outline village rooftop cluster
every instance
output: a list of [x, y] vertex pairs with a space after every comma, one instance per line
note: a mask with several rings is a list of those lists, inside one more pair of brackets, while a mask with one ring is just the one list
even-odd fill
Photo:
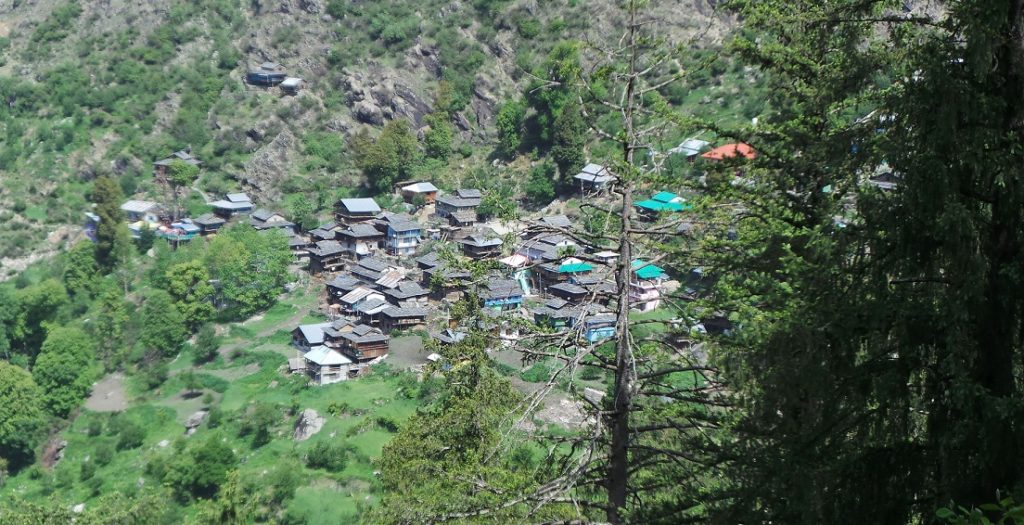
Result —
[[[176, 217], [161, 203], [130, 199], [121, 206], [130, 230], [137, 238], [146, 228], [174, 245], [214, 234], [228, 222], [243, 220], [259, 231], [282, 231], [298, 264], [324, 284], [326, 322], [296, 326], [291, 333], [297, 357], [289, 360], [290, 372], [307, 374], [317, 384], [330, 384], [358, 376], [387, 357], [393, 333], [427, 329], [439, 345], [462, 341], [469, 328], [452, 322], [447, 309], [458, 300], [472, 296], [485, 316], [473, 328], [490, 331], [508, 346], [520, 338], [517, 317], [549, 330], [575, 333], [581, 344], [601, 342], [616, 335], [617, 318], [609, 304], [618, 292], [613, 273], [619, 255], [615, 251], [584, 246], [571, 233], [573, 221], [563, 214], [537, 217], [499, 235], [496, 224], [480, 224], [476, 211], [485, 195], [476, 188], [460, 188], [445, 194], [430, 181], [405, 181], [394, 185], [394, 192], [404, 200], [404, 212], [384, 211], [373, 198], [342, 198], [335, 203], [333, 220], [305, 232], [280, 212], [258, 207], [245, 192], [229, 193], [209, 204], [213, 212], [194, 217]], [[648, 312], [661, 307], [664, 295], [680, 285], [652, 261], [630, 260], [628, 300], [633, 311]], [[684, 197], [664, 189], [634, 203], [638, 217], [648, 220], [693, 209]], [[691, 138], [669, 152], [692, 160], [699, 155], [711, 161], [741, 156], [750, 159], [757, 153], [746, 144], [730, 144], [708, 150], [709, 143]], [[590, 162], [574, 178], [580, 193], [587, 198], [601, 198], [618, 179], [607, 167]], [[185, 149], [153, 163], [155, 177], [163, 177], [172, 162], [202, 164]], [[475, 278], [460, 261], [492, 261], [484, 279]], [[87, 229], [95, 230], [97, 217], [90, 214]], [[278, 82], [265, 75], [249, 82]], [[278, 70], [265, 63], [259, 75]]]

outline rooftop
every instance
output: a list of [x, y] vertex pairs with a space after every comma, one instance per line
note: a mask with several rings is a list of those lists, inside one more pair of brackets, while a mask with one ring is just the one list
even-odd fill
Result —
[[339, 200], [339, 206], [349, 213], [372, 214], [380, 213], [381, 209], [374, 199], [370, 198], [348, 198]]
[[335, 350], [324, 346], [318, 346], [313, 348], [303, 356], [306, 360], [320, 366], [336, 366], [350, 364], [353, 362]]
[[416, 193], [426, 193], [435, 192], [439, 191], [436, 186], [429, 182], [418, 182], [416, 183], [407, 185], [401, 188], [402, 191], [406, 191]]
[[701, 155], [701, 157], [712, 160], [722, 160], [728, 158], [734, 158], [742, 156], [747, 159], [753, 159], [757, 157], [757, 152], [750, 145], [743, 143], [733, 143], [717, 147]]
[[655, 279], [665, 276], [665, 270], [653, 264], [638, 259], [631, 262], [631, 267], [639, 279]]
[[126, 212], [137, 213], [143, 213], [161, 208], [159, 204], [151, 201], [133, 200], [129, 200], [120, 206], [121, 210]]
[[709, 145], [709, 142], [702, 140], [690, 138], [684, 141], [677, 146], [668, 150], [668, 153], [673, 154], [682, 154], [688, 157], [694, 156]]
[[429, 313], [426, 308], [416, 307], [393, 307], [387, 309], [382, 312], [382, 315], [391, 318], [397, 318], [426, 317]]

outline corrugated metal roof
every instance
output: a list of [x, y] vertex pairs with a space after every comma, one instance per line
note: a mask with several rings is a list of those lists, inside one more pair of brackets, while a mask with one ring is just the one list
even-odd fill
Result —
[[439, 191], [436, 186], [429, 182], [419, 182], [400, 188], [404, 191], [407, 191], [417, 193], [426, 193], [435, 192]]
[[231, 202], [251, 202], [250, 198], [247, 194], [243, 193], [229, 193], [226, 195], [226, 199]]
[[340, 200], [340, 206], [351, 213], [378, 213], [382, 210], [373, 198], [348, 198]]
[[324, 329], [330, 327], [331, 323], [322, 323], [302, 325], [298, 327], [304, 338], [310, 345], [317, 345], [323, 343], [324, 339]]
[[142, 213], [161, 208], [159, 204], [151, 201], [135, 200], [129, 200], [120, 206], [120, 209], [126, 212], [138, 213]]
[[351, 364], [351, 360], [334, 350], [325, 346], [319, 346], [312, 349], [304, 355], [304, 359], [320, 366], [336, 366], [340, 365]]

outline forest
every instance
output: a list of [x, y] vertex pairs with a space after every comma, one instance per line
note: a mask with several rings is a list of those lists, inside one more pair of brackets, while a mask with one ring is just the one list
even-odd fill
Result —
[[[38, 8], [13, 2], [10, 28], [0, 20], [0, 204], [0, 256], [0, 524], [496, 523], [591, 524], [877, 523], [979, 525], [1024, 523], [1024, 222], [1024, 0], [898, 2], [886, 0], [564, 1], [381, 2], [200, 0], [139, 7], [122, 26], [102, 21], [96, 2], [72, 0]], [[283, 229], [231, 211], [218, 231], [184, 239], [125, 220], [125, 202], [165, 202], [173, 223], [215, 215], [239, 191], [279, 216]], [[390, 354], [329, 385], [311, 365], [313, 325], [326, 343], [333, 330], [389, 338]], [[290, 97], [242, 82], [247, 66], [278, 58], [303, 75], [307, 87]], [[339, 319], [351, 290], [334, 295], [346, 276], [377, 270], [364, 291], [386, 309]], [[408, 254], [392, 244], [402, 227], [422, 231]], [[461, 212], [441, 211], [473, 202], [475, 226], [452, 226]], [[387, 288], [385, 277], [421, 275], [421, 285]], [[177, 149], [203, 162], [154, 163]], [[424, 323], [390, 326], [394, 313], [422, 315]], [[339, 270], [325, 262], [334, 248], [352, 251]], [[379, 207], [369, 222], [353, 217], [367, 200]], [[380, 257], [357, 252], [376, 232]], [[405, 195], [410, 181], [434, 195]]]

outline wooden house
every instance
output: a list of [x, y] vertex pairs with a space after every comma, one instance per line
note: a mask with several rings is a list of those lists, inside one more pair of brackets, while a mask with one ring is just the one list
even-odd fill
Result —
[[448, 220], [450, 225], [456, 227], [462, 227], [471, 226], [477, 222], [477, 207], [481, 204], [482, 196], [481, 191], [474, 189], [458, 189], [454, 195], [445, 195], [437, 198], [435, 212], [437, 216]]
[[488, 281], [485, 285], [485, 289], [480, 292], [480, 298], [485, 308], [499, 310], [513, 310], [518, 308], [523, 302], [524, 293], [519, 283], [515, 280], [501, 279], [495, 279]]
[[342, 312], [349, 314], [358, 314], [357, 308], [361, 305], [370, 302], [376, 302], [385, 301], [385, 296], [380, 292], [364, 286], [359, 286], [338, 298], [336, 304], [340, 305]]
[[360, 280], [346, 274], [340, 274], [326, 283], [327, 298], [328, 304], [339, 304], [340, 298], [363, 284]]
[[313, 243], [309, 250], [309, 272], [315, 275], [327, 271], [336, 271], [344, 267], [345, 263], [344, 258], [345, 252], [341, 244], [336, 241], [321, 241]]
[[446, 328], [440, 332], [431, 334], [431, 338], [442, 345], [451, 345], [462, 341], [469, 335], [465, 332], [461, 332], [451, 328]]
[[198, 227], [199, 225], [201, 235], [210, 235], [216, 233], [226, 222], [226, 220], [211, 213], [206, 213], [192, 220]]
[[481, 233], [468, 236], [458, 241], [462, 248], [463, 254], [473, 259], [483, 259], [500, 255], [503, 242], [501, 238], [492, 234]]
[[382, 210], [373, 198], [347, 198], [341, 199], [336, 203], [335, 212], [337, 219], [345, 224], [352, 224], [360, 222], [370, 221], [378, 216]]
[[417, 307], [392, 307], [384, 310], [381, 314], [381, 329], [385, 332], [389, 333], [395, 330], [405, 330], [424, 327], [428, 313], [427, 308]]
[[177, 151], [166, 158], [158, 160], [153, 163], [154, 173], [158, 178], [166, 177], [168, 168], [176, 161], [180, 161], [191, 165], [198, 166], [203, 163], [191, 155], [191, 148], [183, 150]]
[[331, 223], [322, 224], [308, 232], [313, 242], [325, 240], [337, 240], [337, 233], [342, 227], [332, 221]]
[[383, 293], [388, 301], [393, 305], [402, 307], [409, 306], [423, 306], [427, 303], [430, 291], [429, 289], [414, 281], [400, 281], [396, 287], [383, 290]]
[[677, 146], [668, 150], [667, 153], [674, 155], [682, 155], [687, 161], [692, 162], [709, 146], [709, 141], [692, 138], [684, 141]]
[[283, 214], [262, 208], [252, 212], [249, 218], [251, 226], [255, 229], [260, 230], [265, 230], [277, 228], [284, 230], [289, 233], [294, 233], [296, 225], [287, 219]]
[[323, 345], [325, 341], [324, 329], [331, 327], [331, 322], [313, 324], [301, 325], [293, 330], [292, 335], [292, 344], [303, 351], [308, 351], [314, 347]]
[[370, 326], [379, 326], [383, 310], [394, 307], [384, 299], [375, 299], [366, 301], [355, 307], [355, 313], [358, 314], [361, 323]]
[[365, 364], [388, 354], [390, 337], [378, 329], [363, 325], [355, 325], [352, 330], [342, 334], [340, 340], [340, 351], [356, 363]]
[[569, 257], [564, 259], [551, 262], [546, 262], [538, 264], [533, 268], [535, 272], [535, 287], [542, 290], [547, 289], [554, 285], [566, 283], [573, 277], [588, 274], [594, 270], [594, 266], [589, 263], [573, 257]]

